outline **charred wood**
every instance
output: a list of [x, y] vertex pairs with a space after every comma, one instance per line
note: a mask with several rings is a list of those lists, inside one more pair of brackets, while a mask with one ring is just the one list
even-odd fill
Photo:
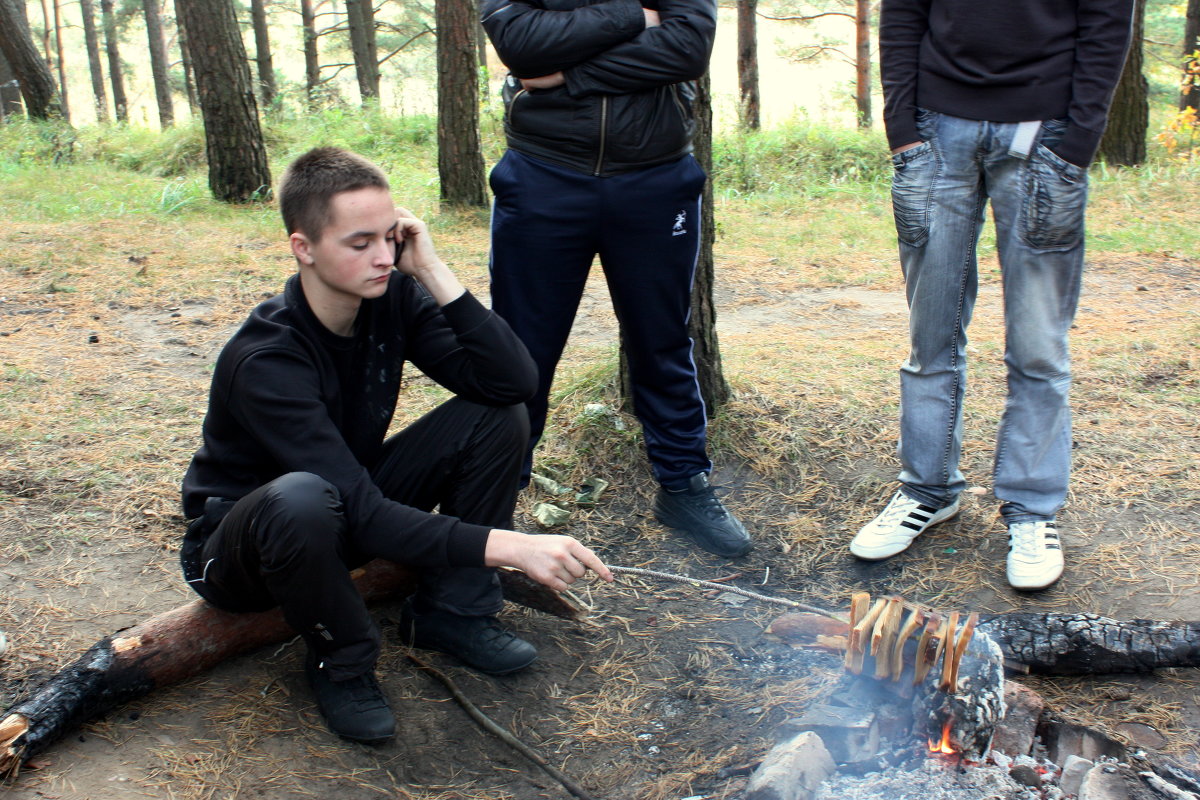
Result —
[[[196, 676], [225, 660], [294, 635], [278, 609], [260, 613], [230, 613], [198, 599], [98, 641], [73, 663], [62, 670], [31, 696], [12, 707], [0, 721], [0, 776], [15, 773], [26, 760], [45, 749], [78, 725], [113, 708], [162, 687]], [[417, 587], [418, 573], [392, 562], [377, 560], [354, 572], [356, 586], [368, 603], [411, 592]], [[501, 570], [500, 575], [506, 598], [531, 608], [569, 619], [578, 618], [580, 610], [558, 594], [515, 571]]]
[[1117, 620], [1090, 613], [1069, 614], [1021, 612], [980, 616], [979, 630], [985, 631], [998, 643], [1008, 659], [1027, 665], [1031, 672], [1050, 675], [1075, 675], [1121, 673], [1147, 673], [1159, 668], [1200, 666], [1200, 621]]

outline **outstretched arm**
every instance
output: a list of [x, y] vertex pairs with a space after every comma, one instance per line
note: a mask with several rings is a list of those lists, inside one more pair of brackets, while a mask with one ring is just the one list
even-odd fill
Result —
[[485, 565], [490, 566], [509, 566], [523, 570], [533, 579], [557, 591], [561, 591], [590, 570], [606, 581], [613, 581], [612, 573], [590, 549], [569, 536], [528, 534], [494, 528], [489, 535], [485, 551]]
[[593, 94], [618, 94], [644, 90], [700, 78], [707, 69], [716, 29], [716, 0], [663, 0], [658, 8], [661, 25], [646, 28], [633, 39], [609, 48], [600, 54], [564, 71], [565, 86], [572, 97]]
[[518, 0], [482, 0], [481, 21], [500, 58], [515, 77], [524, 78], [543, 76], [575, 66], [637, 36], [646, 27], [646, 17], [639, 0], [607, 0], [567, 11], [549, 10]]

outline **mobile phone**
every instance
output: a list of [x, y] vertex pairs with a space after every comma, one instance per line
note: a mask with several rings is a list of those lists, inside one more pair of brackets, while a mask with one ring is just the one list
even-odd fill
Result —
[[396, 237], [396, 250], [393, 267], [397, 268], [399, 267], [400, 261], [406, 245], [406, 240]]

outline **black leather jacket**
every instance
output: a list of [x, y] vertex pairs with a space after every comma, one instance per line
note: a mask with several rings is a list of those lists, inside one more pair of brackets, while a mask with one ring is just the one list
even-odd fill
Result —
[[[481, 20], [497, 52], [510, 71], [503, 88], [507, 145], [525, 154], [597, 176], [618, 174], [672, 161], [690, 152], [695, 128], [693, 106], [696, 90], [694, 81], [706, 72], [716, 28], [716, 0], [600, 0], [482, 0]], [[539, 77], [562, 71], [565, 85], [545, 90], [524, 90], [519, 79]], [[646, 27], [642, 6], [657, 6], [662, 25]]]

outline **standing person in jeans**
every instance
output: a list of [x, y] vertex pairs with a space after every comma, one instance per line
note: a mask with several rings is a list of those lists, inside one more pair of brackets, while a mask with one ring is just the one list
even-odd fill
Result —
[[716, 26], [715, 0], [645, 0], [600, 0], [482, 0], [482, 22], [501, 59], [510, 69], [503, 91], [508, 150], [492, 171], [491, 291], [493, 306], [530, 350], [540, 372], [537, 393], [528, 405], [532, 430], [523, 474], [528, 482], [534, 448], [544, 429], [550, 387], [595, 255], [600, 256], [629, 362], [636, 414], [642, 424], [648, 455], [660, 487], [655, 504], [656, 517], [711, 553], [730, 558], [746, 555], [752, 544], [742, 524], [720, 503], [707, 479], [712, 465], [706, 454], [706, 419], [688, 333], [691, 291], [700, 238], [700, 202], [706, 174], [692, 156], [694, 81], [706, 71]]
[[1063, 570], [1063, 550], [1054, 519], [1067, 494], [1071, 446], [1068, 334], [1077, 305], [1083, 262], [1087, 171], [1103, 132], [1111, 96], [1122, 69], [1130, 33], [1133, 0], [1011, 0], [999, 4], [959, 0], [884, 0], [881, 13], [881, 65], [887, 134], [894, 162], [893, 204], [910, 314], [911, 353], [901, 372], [900, 487], [884, 511], [856, 534], [849, 548], [859, 559], [880, 560], [904, 551], [921, 532], [956, 515], [965, 481], [959, 467], [966, 372], [966, 336], [978, 285], [976, 248], [987, 202], [992, 202], [1005, 305], [1008, 393], [995, 451], [994, 490], [1010, 535], [1006, 578], [1015, 589], [1040, 590], [1056, 582]]

